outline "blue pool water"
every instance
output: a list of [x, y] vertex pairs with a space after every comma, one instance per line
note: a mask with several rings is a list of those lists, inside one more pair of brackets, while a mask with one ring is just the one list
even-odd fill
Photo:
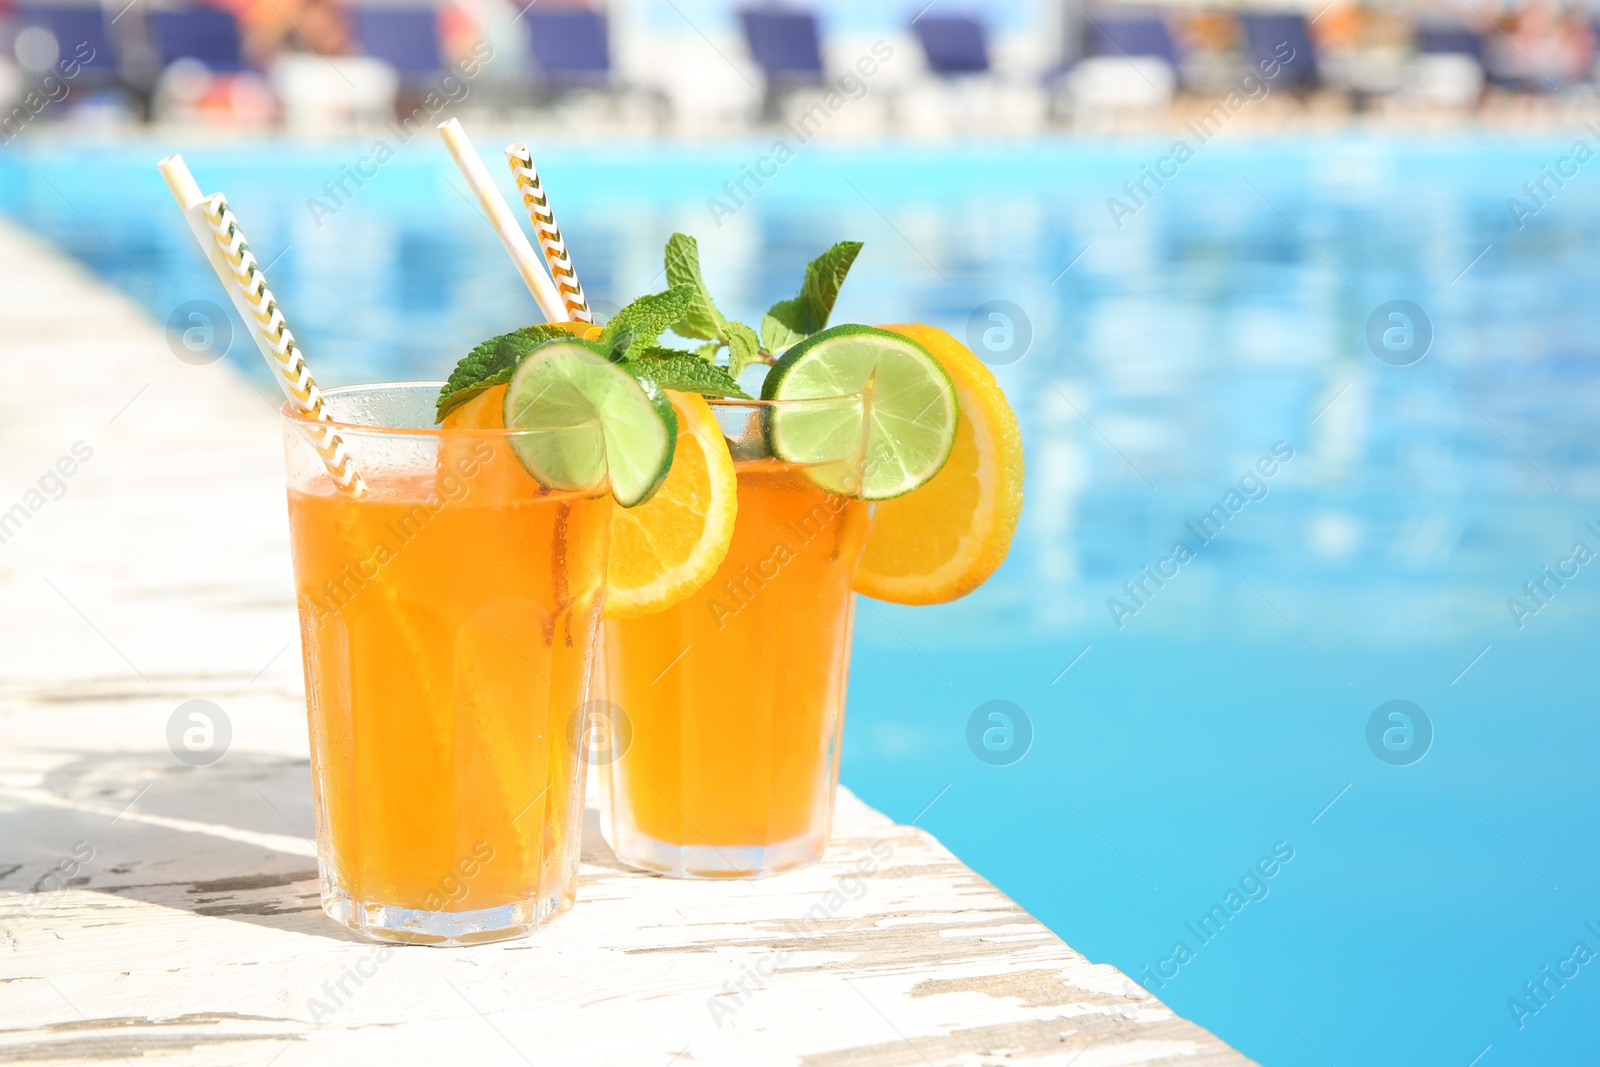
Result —
[[[1578, 942], [1600, 952], [1595, 641], [1600, 565], [1572, 559], [1575, 541], [1600, 553], [1600, 255], [1600, 163], [1587, 164], [1518, 229], [1506, 201], [1568, 152], [1572, 137], [1248, 140], [1207, 143], [1140, 206], [1119, 190], [1169, 151], [1158, 140], [840, 150], [807, 145], [747, 204], [715, 226], [705, 202], [766, 146], [541, 148], [540, 162], [591, 295], [615, 303], [659, 284], [660, 248], [673, 229], [698, 233], [718, 302], [746, 318], [791, 292], [805, 258], [841, 236], [867, 241], [837, 312], [840, 320], [931, 322], [964, 336], [974, 307], [995, 299], [1020, 306], [1032, 327], [1032, 349], [997, 372], [1019, 413], [1028, 446], [1027, 505], [1009, 561], [983, 589], [957, 604], [921, 609], [861, 603], [843, 778], [871, 804], [925, 827], [1091, 958], [1113, 963], [1268, 1065], [1591, 1064], [1600, 1050], [1600, 964], [1571, 963]], [[314, 221], [306, 201], [367, 151], [362, 145], [187, 148], [203, 186], [227, 191], [325, 383], [442, 375], [467, 346], [537, 316], [437, 143], [407, 144], [337, 211]], [[183, 301], [220, 298], [151, 165], [174, 145], [132, 144], [95, 157], [37, 138], [0, 159], [0, 207], [80, 258], [163, 320]], [[1394, 299], [1420, 306], [1434, 335], [1425, 359], [1405, 367], [1377, 359], [1366, 335], [1374, 309]], [[1030, 724], [1032, 748], [1009, 766], [982, 761], [968, 743], [970, 717], [988, 701], [1011, 701]], [[256, 354], [241, 340], [227, 359], [270, 391]], [[1368, 721], [1389, 700], [1414, 704], [1410, 749], [1402, 720]], [[1227, 523], [1205, 541], [1188, 526], [1220, 504]], [[1107, 198], [1138, 208], [1114, 226]]]

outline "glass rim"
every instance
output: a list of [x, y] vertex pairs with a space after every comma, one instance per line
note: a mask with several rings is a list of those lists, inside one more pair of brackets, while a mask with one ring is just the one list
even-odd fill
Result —
[[[427, 437], [453, 437], [512, 438], [557, 430], [565, 430], [594, 425], [590, 422], [525, 429], [497, 428], [449, 428], [438, 425], [430, 427], [394, 427], [332, 419], [316, 419], [302, 411], [286, 399], [279, 409], [281, 417], [287, 422], [308, 427], [324, 427], [342, 432]], [[713, 409], [738, 409], [757, 410], [784, 407], [801, 407], [832, 402], [860, 400], [867, 395], [863, 391], [816, 397], [771, 399], [702, 396], [703, 400]], [[412, 380], [354, 384], [319, 389], [324, 397], [338, 397], [386, 390], [429, 388], [438, 391], [448, 383], [437, 380]]]
[[[332, 419], [318, 419], [310, 416], [286, 400], [280, 408], [280, 415], [286, 422], [305, 427], [323, 427], [343, 433], [442, 438], [459, 438], [514, 439], [554, 431], [575, 429], [595, 425], [591, 421], [555, 426], [519, 429], [506, 428], [446, 427], [436, 424], [430, 427], [399, 427]], [[427, 388], [437, 393], [447, 382], [434, 380], [413, 380], [356, 384], [319, 389], [323, 397], [337, 397], [378, 391]]]
[[713, 408], [757, 408], [796, 407], [842, 401], [859, 401], [867, 395], [865, 389], [855, 392], [813, 397], [781, 398], [770, 399], [755, 397], [746, 398], [701, 396]]

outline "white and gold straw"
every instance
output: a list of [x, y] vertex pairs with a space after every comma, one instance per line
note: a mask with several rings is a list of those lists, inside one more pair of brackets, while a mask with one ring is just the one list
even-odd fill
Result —
[[546, 319], [551, 322], [568, 321], [569, 315], [566, 302], [544, 269], [540, 260], [458, 121], [453, 117], [436, 128], [488, 220]]
[[[290, 403], [306, 417], [321, 422], [331, 421], [315, 381], [235, 217], [222, 194], [203, 195], [180, 155], [161, 160], [158, 166], [193, 233], [242, 317], [253, 326], [252, 335]], [[312, 439], [332, 479], [341, 488], [360, 496], [368, 490], [337, 432], [322, 426], [312, 431]]]
[[548, 268], [560, 291], [569, 319], [592, 324], [593, 316], [533, 161], [530, 150], [525, 142], [516, 142], [506, 147], [504, 151]]

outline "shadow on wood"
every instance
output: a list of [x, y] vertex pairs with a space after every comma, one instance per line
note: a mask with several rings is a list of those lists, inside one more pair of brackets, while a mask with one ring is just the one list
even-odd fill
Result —
[[[85, 889], [213, 917], [228, 918], [290, 932], [361, 941], [321, 914], [309, 763], [304, 759], [234, 752], [213, 766], [193, 767], [177, 763], [167, 753], [74, 754], [46, 775], [38, 789], [8, 795], [23, 805], [0, 816], [0, 889], [28, 894], [7, 913], [41, 914], [62, 888]], [[601, 837], [597, 810], [585, 811], [582, 857], [589, 884], [626, 870]]]

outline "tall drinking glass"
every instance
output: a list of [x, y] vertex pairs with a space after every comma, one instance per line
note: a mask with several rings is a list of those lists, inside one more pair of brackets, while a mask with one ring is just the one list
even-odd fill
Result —
[[608, 492], [554, 493], [537, 485], [511, 451], [521, 430], [441, 430], [433, 424], [438, 382], [326, 390], [324, 399], [368, 492], [359, 496], [334, 487], [311, 440], [317, 425], [284, 409], [290, 524], [304, 656], [323, 910], [370, 939], [458, 945], [525, 935], [572, 906], [581, 841], [582, 782], [573, 711], [584, 702], [591, 681], [607, 563], [611, 503]]
[[864, 543], [869, 509], [851, 495], [856, 457], [811, 470], [773, 457], [763, 429], [788, 406], [835, 403], [865, 424], [864, 397], [823, 401], [712, 401], [737, 463], [737, 520], [730, 551], [715, 577], [682, 604], [651, 616], [607, 622], [603, 641], [613, 758], [600, 764], [603, 832], [620, 860], [638, 868], [681, 877], [746, 877], [779, 873], [819, 860], [828, 834], [837, 777], [853, 619], [851, 578]]

